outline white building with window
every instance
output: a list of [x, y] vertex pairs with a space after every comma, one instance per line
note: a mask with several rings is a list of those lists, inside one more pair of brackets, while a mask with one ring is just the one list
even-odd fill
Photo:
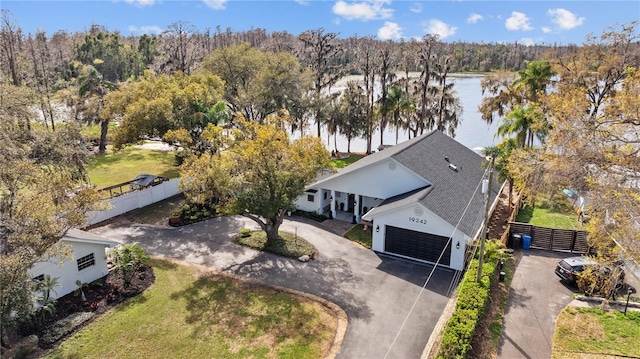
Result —
[[[323, 177], [307, 187], [304, 194], [295, 201], [299, 210], [315, 212], [333, 218], [346, 220], [355, 223], [368, 223], [373, 233], [372, 249], [378, 252], [435, 264], [457, 270], [463, 270], [467, 245], [475, 238], [479, 238], [485, 211], [485, 196], [482, 192], [481, 183], [488, 175], [485, 158], [440, 131], [433, 131], [397, 145], [388, 147], [376, 153], [367, 156], [332, 175]], [[501, 189], [501, 182], [494, 180], [487, 199], [494, 208]]]
[[41, 280], [47, 275], [53, 278], [58, 277], [58, 282], [61, 286], [56, 288], [51, 294], [52, 298], [57, 299], [78, 289], [76, 282], [78, 280], [82, 283], [89, 283], [101, 278], [108, 274], [106, 255], [107, 248], [113, 247], [119, 243], [107, 240], [97, 235], [77, 229], [70, 229], [60, 241], [70, 247], [72, 251], [72, 258], [66, 258], [50, 257], [46, 255], [29, 270], [29, 275], [35, 280]]

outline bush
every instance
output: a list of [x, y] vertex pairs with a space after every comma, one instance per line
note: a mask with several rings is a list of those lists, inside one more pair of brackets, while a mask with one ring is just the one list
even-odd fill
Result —
[[244, 228], [240, 230], [240, 236], [245, 238], [250, 236], [252, 231], [252, 230], [248, 228]]
[[489, 300], [489, 297], [492, 280], [495, 276], [496, 266], [497, 262], [495, 257], [488, 257], [482, 268], [482, 276], [479, 284], [476, 280], [477, 274], [478, 260], [474, 259], [471, 263], [458, 288], [458, 298], [455, 311], [445, 327], [437, 357], [440, 358], [466, 358], [471, 348], [471, 344], [478, 324], [483, 315]]
[[92, 312], [79, 312], [69, 315], [68, 317], [57, 322], [41, 335], [40, 340], [40, 346], [45, 347], [49, 347], [67, 334], [70, 333], [85, 322], [93, 318], [95, 314]]
[[174, 210], [171, 214], [180, 218], [180, 221], [177, 223], [170, 221], [170, 225], [174, 226], [178, 226], [185, 225], [213, 218], [216, 216], [216, 211], [213, 205], [192, 203], [183, 205], [179, 210]]

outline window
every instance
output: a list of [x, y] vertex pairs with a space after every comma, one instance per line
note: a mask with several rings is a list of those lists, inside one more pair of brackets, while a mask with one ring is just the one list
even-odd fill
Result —
[[95, 265], [95, 260], [94, 255], [95, 254], [91, 253], [88, 255], [77, 259], [77, 263], [78, 271], [81, 271], [87, 268]]
[[308, 201], [310, 202], [314, 202], [314, 195], [310, 194], [307, 196]]
[[44, 278], [44, 274], [42, 274], [32, 278], [33, 281], [36, 282], [44, 281], [45, 277]]
[[327, 192], [324, 192], [324, 200], [328, 199], [327, 198]]

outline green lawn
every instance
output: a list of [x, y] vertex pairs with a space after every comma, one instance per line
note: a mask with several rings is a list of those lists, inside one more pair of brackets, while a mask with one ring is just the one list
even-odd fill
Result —
[[362, 225], [356, 225], [344, 235], [350, 240], [358, 243], [371, 250], [372, 244], [372, 238], [371, 227], [365, 232]]
[[363, 157], [363, 156], [364, 155], [351, 153], [348, 157], [339, 159], [332, 159], [331, 161], [333, 166], [338, 169], [343, 168], [357, 161]]
[[197, 266], [187, 266], [166, 260], [155, 259], [151, 261], [157, 279], [152, 287], [142, 294], [130, 300], [127, 304], [100, 317], [51, 352], [46, 358], [322, 358], [333, 341], [337, 322], [333, 315], [323, 306], [288, 293], [254, 284], [250, 284], [222, 275], [204, 272]]
[[581, 358], [607, 358], [616, 356], [623, 357], [636, 357], [640, 352], [640, 311], [628, 311], [626, 315], [616, 310], [604, 311], [598, 308], [588, 308], [568, 307], [563, 310], [556, 323], [552, 345], [552, 358], [556, 359]]
[[133, 180], [138, 174], [145, 173], [172, 178], [179, 178], [179, 170], [175, 163], [174, 151], [149, 150], [145, 149], [136, 149], [132, 147], [128, 147], [117, 152], [96, 156], [91, 162], [88, 168], [89, 179], [98, 189], [117, 184]]
[[536, 201], [535, 207], [526, 205], [520, 210], [516, 219], [517, 222], [527, 223], [538, 226], [559, 229], [583, 229], [578, 222], [578, 216], [567, 199], [563, 196], [555, 200], [551, 205], [544, 199]]

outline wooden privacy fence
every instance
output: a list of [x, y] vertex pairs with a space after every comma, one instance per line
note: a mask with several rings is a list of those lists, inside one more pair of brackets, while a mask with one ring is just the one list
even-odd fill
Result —
[[517, 222], [509, 222], [510, 231], [509, 235], [517, 234], [524, 235], [526, 234], [531, 236], [531, 240], [530, 247], [538, 249], [586, 254], [591, 252], [591, 248], [588, 246], [586, 232], [577, 230], [555, 229], [535, 226], [530, 224]]

